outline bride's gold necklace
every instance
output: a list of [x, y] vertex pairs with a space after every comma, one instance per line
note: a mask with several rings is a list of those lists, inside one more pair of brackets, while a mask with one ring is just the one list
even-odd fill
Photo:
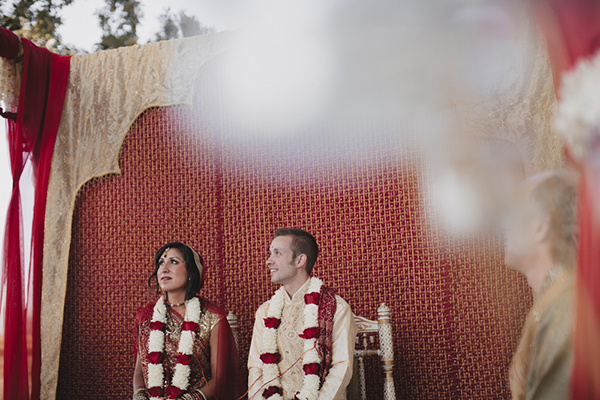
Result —
[[171, 310], [169, 308], [169, 312], [167, 314], [167, 332], [172, 342], [177, 343], [179, 342], [181, 335], [181, 323], [177, 323], [172, 316]]

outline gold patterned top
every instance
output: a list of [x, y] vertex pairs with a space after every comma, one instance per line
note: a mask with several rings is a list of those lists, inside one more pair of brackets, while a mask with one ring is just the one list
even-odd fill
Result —
[[[194, 353], [190, 364], [191, 370], [188, 391], [194, 391], [203, 387], [212, 377], [211, 371], [210, 342], [211, 332], [224, 316], [217, 312], [208, 309], [202, 301], [202, 309], [199, 324], [199, 329], [196, 334], [195, 339]], [[167, 307], [167, 322], [165, 328], [165, 342], [163, 366], [165, 373], [165, 387], [169, 385], [177, 363], [178, 348], [181, 335], [181, 326], [185, 318], [175, 311]], [[151, 303], [136, 315], [137, 326], [136, 339], [136, 346], [142, 366], [144, 381], [147, 382], [148, 372], [148, 343], [151, 330], [150, 325], [154, 303]]]
[[524, 325], [521, 339], [512, 361], [509, 374], [510, 387], [513, 399], [541, 399], [548, 400], [568, 398], [568, 390], [573, 354], [572, 349], [573, 327], [573, 316], [574, 312], [573, 297], [575, 277], [572, 269], [557, 266], [548, 273], [537, 296], [533, 306], [528, 314]]

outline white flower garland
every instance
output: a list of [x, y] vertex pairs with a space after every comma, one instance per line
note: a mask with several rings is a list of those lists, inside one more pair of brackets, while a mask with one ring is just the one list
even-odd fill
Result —
[[555, 127], [569, 146], [572, 156], [579, 161], [586, 161], [600, 133], [600, 93], [598, 89], [600, 85], [600, 51], [594, 57], [580, 61], [573, 70], [563, 74], [560, 92], [560, 99], [557, 109], [557, 116], [555, 120]]
[[[149, 353], [164, 353], [165, 334], [163, 330], [166, 323], [166, 315], [167, 311], [164, 298], [162, 295], [154, 307], [152, 321], [153, 325], [149, 338], [148, 349]], [[148, 367], [148, 389], [157, 388], [164, 388], [164, 370], [162, 362], [156, 363], [149, 362]], [[190, 366], [179, 363], [176, 365], [172, 380], [172, 385], [184, 391], [187, 390], [189, 384]], [[182, 329], [181, 335], [178, 347], [178, 354], [183, 355], [193, 356], [195, 333], [193, 329]], [[199, 324], [200, 320], [201, 310], [199, 299], [195, 297], [186, 302], [186, 306], [184, 322]], [[150, 400], [159, 400], [162, 398], [153, 396]]]
[[[316, 400], [319, 394], [320, 383], [321, 384], [319, 375], [315, 374], [307, 374], [305, 370], [302, 389], [295, 395], [299, 400]], [[262, 371], [263, 369], [262, 381], [267, 387], [265, 390], [261, 389], [261, 398], [264, 399], [263, 393], [271, 387], [281, 388], [280, 373], [277, 363], [263, 363]], [[262, 340], [261, 349], [261, 355], [279, 355], [277, 341], [277, 337], [278, 327], [266, 327]], [[267, 312], [267, 319], [275, 319], [281, 321], [283, 310], [285, 303], [285, 290], [282, 286], [271, 298]], [[303, 366], [311, 364], [320, 364], [321, 360], [317, 348], [317, 338], [304, 338], [304, 353], [302, 361]], [[304, 321], [303, 326], [304, 332], [309, 329], [318, 328], [318, 304], [306, 304], [304, 308]], [[319, 278], [311, 278], [308, 290], [308, 294], [320, 294], [323, 283]], [[276, 393], [268, 397], [269, 400], [283, 400], [282, 394]]]

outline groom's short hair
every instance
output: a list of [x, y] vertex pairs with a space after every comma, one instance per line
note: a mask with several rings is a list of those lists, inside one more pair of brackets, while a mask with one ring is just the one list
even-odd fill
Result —
[[307, 258], [306, 267], [306, 271], [309, 275], [311, 274], [319, 252], [317, 243], [314, 237], [309, 232], [295, 228], [288, 228], [284, 229], [279, 229], [273, 233], [273, 237], [288, 236], [292, 236], [291, 248], [294, 260], [299, 254], [305, 254]]

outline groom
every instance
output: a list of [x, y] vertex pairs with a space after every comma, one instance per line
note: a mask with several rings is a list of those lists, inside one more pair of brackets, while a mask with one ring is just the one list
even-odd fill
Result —
[[266, 265], [272, 281], [283, 286], [257, 310], [248, 362], [249, 374], [249, 399], [312, 399], [329, 400], [346, 399], [346, 388], [351, 378], [356, 330], [353, 314], [348, 304], [331, 289], [327, 287], [318, 279], [310, 276], [318, 255], [318, 246], [312, 234], [299, 229], [280, 229], [275, 232]]

